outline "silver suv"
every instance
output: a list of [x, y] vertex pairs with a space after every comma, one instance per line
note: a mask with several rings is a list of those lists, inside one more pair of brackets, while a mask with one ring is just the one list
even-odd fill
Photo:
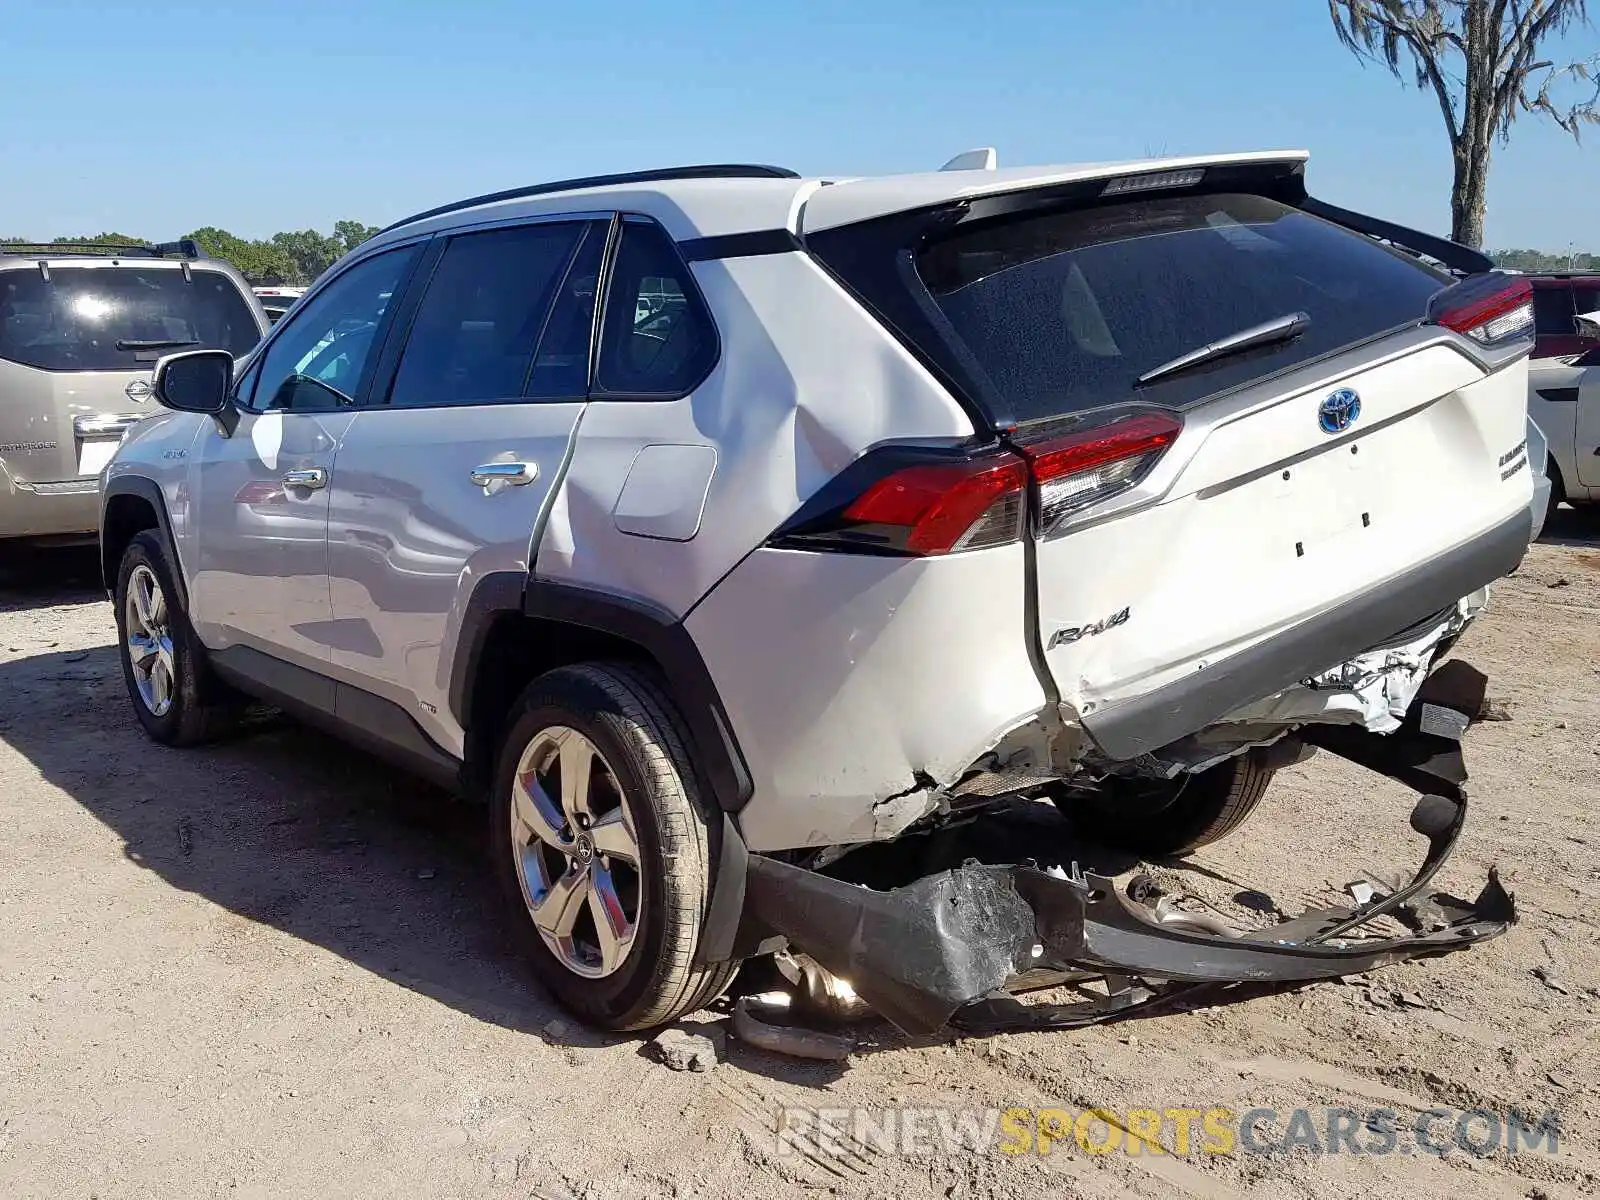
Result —
[[90, 538], [97, 528], [99, 476], [129, 426], [152, 413], [150, 374], [158, 358], [171, 350], [194, 347], [216, 348], [242, 357], [267, 329], [266, 317], [237, 272], [227, 263], [202, 259], [196, 243], [185, 241], [157, 246], [98, 246], [0, 244], [0, 538], [44, 540]]
[[1305, 190], [1303, 153], [1273, 152], [1113, 165], [951, 170], [879, 179], [806, 179], [765, 166], [700, 167], [543, 185], [451, 204], [392, 225], [327, 271], [242, 364], [216, 350], [164, 358], [154, 387], [171, 414], [136, 426], [106, 472], [101, 546], [134, 710], [154, 739], [191, 744], [225, 723], [240, 694], [265, 699], [490, 802], [493, 863], [527, 953], [555, 994], [584, 1018], [616, 1029], [654, 1025], [710, 1000], [744, 958], [787, 938], [905, 1028], [929, 1028], [1042, 968], [1155, 981], [1314, 977], [1465, 943], [1505, 928], [1500, 893], [1430, 910], [1429, 933], [1368, 946], [1355, 930], [1411, 893], [1245, 945], [1122, 908], [1117, 889], [1079, 874], [961, 866], [886, 892], [854, 886], [867, 846], [936, 834], [961, 846], [975, 816], [1003, 803], [1053, 802], [1098, 839], [1143, 854], [1185, 853], [1241, 826], [1278, 768], [1321, 746], [1396, 775], [1427, 794], [1413, 821], [1432, 846], [1419, 889], [1460, 829], [1459, 736], [1473, 713], [1471, 674], [1431, 670], [1527, 548], [1531, 491], [1525, 407], [1530, 291], [1473, 251], [1320, 203]]

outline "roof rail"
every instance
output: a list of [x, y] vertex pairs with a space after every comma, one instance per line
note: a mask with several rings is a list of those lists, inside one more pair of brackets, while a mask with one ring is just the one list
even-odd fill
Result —
[[746, 178], [791, 179], [799, 178], [798, 173], [784, 168], [755, 164], [710, 164], [576, 178], [498, 191], [426, 210], [392, 223], [379, 231], [382, 233], [432, 217], [483, 205], [521, 198], [581, 189], [638, 183], [701, 179], [733, 179]]
[[185, 238], [172, 242], [153, 244], [58, 242], [50, 243], [0, 242], [0, 256], [53, 257], [95, 256], [140, 257], [199, 259], [206, 256], [194, 239]]

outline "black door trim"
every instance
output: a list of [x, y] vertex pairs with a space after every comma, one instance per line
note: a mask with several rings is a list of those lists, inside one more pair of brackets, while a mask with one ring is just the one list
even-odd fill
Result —
[[443, 787], [456, 791], [460, 784], [461, 762], [434, 743], [403, 707], [387, 699], [249, 647], [235, 646], [208, 654], [210, 666], [221, 679], [249, 695], [273, 705]]
[[642, 602], [623, 599], [576, 586], [534, 581], [524, 590], [525, 615], [590, 628], [616, 636], [642, 647], [658, 664], [692, 738], [691, 755], [697, 772], [724, 812], [737, 813], [751, 797], [753, 784], [727, 714], [708, 668], [683, 623], [669, 612]]

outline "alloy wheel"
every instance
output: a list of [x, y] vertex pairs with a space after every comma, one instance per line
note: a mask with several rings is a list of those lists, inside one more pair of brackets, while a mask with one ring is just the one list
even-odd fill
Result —
[[523, 751], [512, 782], [511, 829], [515, 868], [527, 910], [546, 945], [566, 968], [585, 978], [605, 978], [623, 964], [638, 932], [643, 901], [639, 841], [616, 774], [592, 741], [572, 728], [554, 725], [538, 732]]
[[130, 574], [125, 601], [126, 648], [140, 700], [153, 716], [163, 717], [171, 708], [176, 688], [176, 676], [169, 607], [161, 585], [150, 567], [140, 563]]

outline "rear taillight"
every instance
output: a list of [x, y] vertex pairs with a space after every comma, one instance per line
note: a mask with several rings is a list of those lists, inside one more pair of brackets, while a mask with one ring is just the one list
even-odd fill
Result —
[[785, 547], [932, 556], [1017, 542], [1027, 527], [1029, 479], [1039, 485], [1041, 525], [1048, 532], [1070, 514], [1136, 485], [1178, 436], [1182, 421], [1165, 413], [1141, 413], [1064, 436], [1019, 443], [1014, 451], [990, 449], [964, 455], [940, 454], [935, 461], [918, 460], [917, 449], [888, 447], [863, 457], [773, 538], [771, 544]]
[[1028, 471], [1024, 461], [1010, 453], [997, 453], [958, 463], [919, 465], [902, 468], [875, 482], [842, 511], [844, 520], [874, 530], [904, 553], [934, 555], [1003, 544], [1017, 539], [1021, 533]]
[[1181, 419], [1166, 413], [1143, 413], [1059, 438], [1019, 447], [1027, 457], [1040, 490], [1041, 528], [1049, 532], [1070, 514], [1136, 485], [1176, 440], [1182, 429]]
[[1428, 321], [1463, 334], [1484, 345], [1499, 345], [1533, 337], [1534, 321], [1531, 284], [1525, 279], [1491, 273], [1471, 277], [1437, 294], [1429, 306]]

